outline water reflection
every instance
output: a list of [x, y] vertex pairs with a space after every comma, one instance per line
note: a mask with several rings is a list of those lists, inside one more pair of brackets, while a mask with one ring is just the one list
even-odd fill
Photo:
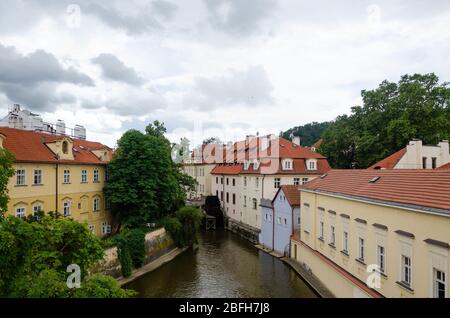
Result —
[[316, 297], [306, 284], [291, 269], [278, 259], [258, 250], [248, 242], [227, 231], [219, 230], [212, 232], [208, 232], [200, 234], [200, 243], [197, 249], [190, 249], [171, 262], [131, 283], [125, 287], [134, 289], [139, 292], [139, 297], [189, 297], [196, 298], [219, 297], [233, 298], [238, 297]]

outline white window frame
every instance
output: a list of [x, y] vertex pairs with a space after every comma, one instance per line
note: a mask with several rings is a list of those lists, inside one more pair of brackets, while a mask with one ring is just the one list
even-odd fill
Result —
[[319, 236], [320, 234], [319, 238], [323, 240], [324, 238], [324, 222], [321, 220], [319, 223]]
[[385, 273], [386, 271], [386, 250], [385, 246], [381, 245], [377, 245], [377, 262], [378, 268], [381, 273]]
[[37, 203], [34, 205], [33, 206], [33, 214], [35, 217], [38, 213], [43, 211], [43, 206], [41, 204]]
[[301, 179], [303, 180], [301, 181], [302, 185], [308, 182], [309, 180], [310, 179], [305, 177]]
[[[438, 298], [439, 292], [439, 287], [438, 289], [439, 284], [443, 284], [444, 288], [444, 296], [443, 298], [447, 297], [448, 292], [447, 289], [447, 272], [438, 268], [433, 267], [433, 296], [434, 298]], [[439, 271], [443, 276], [443, 278], [436, 277]]]
[[64, 217], [67, 217], [71, 215], [71, 202], [69, 200], [65, 200], [63, 203], [63, 213]]
[[253, 209], [256, 210], [257, 210], [257, 200], [258, 199], [254, 198], [252, 200]]
[[24, 169], [17, 169], [16, 172], [16, 185], [18, 186], [22, 186], [26, 185], [26, 170]]
[[347, 253], [347, 254], [349, 253], [348, 246], [349, 236], [349, 232], [346, 230], [344, 230], [343, 233], [343, 252]]
[[100, 198], [96, 197], [95, 197], [93, 201], [93, 212], [97, 212], [100, 211]]
[[358, 258], [360, 261], [364, 261], [365, 259], [365, 239], [362, 237], [358, 237]]
[[[42, 185], [43, 183], [42, 179], [43, 181], [42, 175], [43, 177], [43, 173], [42, 169], [34, 169], [33, 176], [33, 184], [36, 185]], [[37, 180], [35, 179], [39, 179], [38, 182], [36, 182]]]
[[85, 169], [81, 171], [81, 183], [87, 183], [88, 181], [88, 174], [87, 169], [86, 171]]
[[98, 183], [99, 181], [99, 170], [97, 169], [95, 169], [93, 173], [93, 182]]
[[281, 186], [281, 178], [274, 178], [274, 187], [275, 189], [279, 189]]
[[330, 244], [334, 246], [336, 245], [336, 238], [335, 227], [336, 226], [332, 225], [330, 227]]
[[18, 218], [25, 218], [26, 216], [26, 208], [24, 207], [19, 207], [15, 208], [15, 216]]
[[95, 235], [95, 225], [91, 225], [93, 224], [89, 225], [89, 229], [91, 233], [91, 234]]
[[67, 169], [63, 171], [63, 183], [65, 184], [69, 184], [70, 182], [70, 170], [67, 170]]
[[[412, 258], [409, 256], [402, 254], [401, 257], [401, 277], [400, 281], [404, 284], [411, 288], [412, 284]], [[407, 264], [406, 260], [409, 260], [409, 264]]]
[[301, 185], [301, 179], [299, 178], [294, 178], [293, 183], [296, 187], [297, 186]]

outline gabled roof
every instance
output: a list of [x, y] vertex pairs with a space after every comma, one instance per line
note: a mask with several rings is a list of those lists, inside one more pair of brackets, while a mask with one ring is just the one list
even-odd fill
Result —
[[300, 193], [299, 186], [291, 185], [282, 185], [278, 190], [273, 199], [272, 204], [276, 199], [281, 191], [283, 192], [287, 199], [291, 207], [299, 207], [300, 205]]
[[397, 164], [403, 157], [406, 154], [407, 148], [405, 147], [396, 152], [382, 160], [368, 168], [369, 169], [394, 169]]
[[313, 148], [318, 149], [321, 145], [323, 141], [324, 140], [320, 139], [314, 143], [310, 148]]
[[385, 204], [422, 210], [436, 211], [438, 213], [450, 214], [450, 170], [421, 170], [399, 169], [392, 169], [390, 170], [331, 170], [324, 176], [314, 179], [303, 186], [303, 189], [319, 193], [330, 194], [335, 194], [350, 198], [363, 199], [366, 201], [381, 202]]
[[442, 169], [442, 170], [446, 169], [450, 169], [450, 163], [448, 163], [444, 165], [438, 168], [438, 169]]
[[51, 163], [96, 164], [104, 165], [106, 162], [100, 160], [92, 151], [101, 149], [105, 149], [109, 152], [111, 157], [112, 151], [110, 148], [98, 142], [95, 142], [70, 138], [73, 143], [73, 150], [74, 160], [58, 160], [55, 155], [46, 144], [60, 140], [69, 137], [48, 134], [48, 133], [29, 131], [3, 127], [0, 127], [0, 133], [6, 137], [3, 146], [15, 156], [17, 162], [34, 162]]
[[216, 175], [237, 175], [241, 173], [242, 168], [242, 164], [218, 164], [211, 170], [211, 174]]

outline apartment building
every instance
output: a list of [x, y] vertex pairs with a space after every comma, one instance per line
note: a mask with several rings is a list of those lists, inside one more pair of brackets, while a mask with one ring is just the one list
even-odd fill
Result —
[[291, 256], [316, 276], [338, 297], [449, 297], [450, 207], [450, 170], [333, 170], [305, 185], [301, 190], [301, 228], [292, 238]]
[[300, 141], [298, 137], [292, 141], [270, 135], [261, 137], [248, 136], [246, 140], [238, 142], [225, 149], [225, 163], [219, 164], [211, 171], [213, 194], [218, 196], [227, 215], [232, 223], [230, 227], [239, 227], [250, 233], [257, 242], [261, 227], [261, 214], [259, 204], [262, 198], [272, 200], [282, 185], [301, 185], [327, 172], [330, 167], [325, 157], [306, 148], [300, 146]]
[[92, 232], [99, 236], [108, 234], [111, 230], [109, 213], [103, 192], [104, 183], [106, 176], [106, 165], [112, 157], [112, 150], [103, 144], [69, 137], [68, 136], [10, 128], [0, 127], [0, 147], [7, 149], [15, 156], [14, 168], [16, 173], [10, 180], [8, 186], [10, 200], [8, 206], [8, 215], [20, 217], [25, 217], [41, 211], [48, 212], [58, 212], [77, 221], [86, 222]]
[[449, 142], [446, 140], [442, 141], [437, 145], [424, 145], [421, 140], [416, 139], [409, 142], [407, 146], [403, 148], [370, 167], [368, 168], [371, 169], [435, 169], [446, 164], [450, 164]]

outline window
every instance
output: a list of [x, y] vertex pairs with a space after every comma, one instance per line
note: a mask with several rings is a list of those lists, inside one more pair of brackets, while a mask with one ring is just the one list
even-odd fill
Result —
[[385, 250], [384, 246], [377, 245], [377, 263], [379, 270], [381, 273], [385, 273]]
[[217, 189], [216, 192], [216, 196], [219, 197], [219, 193]]
[[17, 170], [16, 171], [16, 185], [23, 186], [21, 185], [25, 185], [25, 169], [19, 169]]
[[274, 181], [274, 188], [278, 189], [279, 187], [280, 189], [281, 179], [279, 178], [275, 178]]
[[236, 203], [236, 194], [233, 193], [232, 196], [232, 204], [235, 205]]
[[34, 171], [34, 178], [33, 182], [35, 182], [32, 184], [37, 185], [41, 185], [42, 183], [42, 170], [38, 169], [37, 169], [35, 170]]
[[69, 150], [69, 146], [67, 141], [64, 141], [62, 144], [62, 151], [64, 154], [68, 154]]
[[401, 270], [401, 282], [407, 285], [407, 286], [411, 286], [411, 273], [412, 267], [411, 262], [411, 258], [404, 255], [402, 255], [401, 260], [402, 267]]
[[297, 222], [298, 225], [300, 225], [300, 217], [298, 217]]
[[248, 186], [247, 185], [247, 177], [244, 177], [244, 187]]
[[98, 198], [94, 198], [93, 203], [93, 211], [96, 212], [100, 210], [100, 199]]
[[302, 178], [302, 184], [304, 184], [308, 182], [309, 180], [309, 178]]
[[292, 162], [289, 160], [285, 160], [284, 163], [284, 170], [291, 170], [292, 168]]
[[294, 184], [295, 186], [299, 186], [300, 184], [300, 178], [294, 178]]
[[316, 161], [314, 160], [308, 160], [307, 165], [308, 170], [316, 170]]
[[253, 205], [253, 209], [256, 210], [257, 210], [257, 199], [255, 198], [254, 197], [252, 201]]
[[103, 222], [102, 225], [102, 235], [106, 235], [111, 233], [111, 226], [109, 225], [105, 222]]
[[259, 179], [257, 176], [255, 179], [255, 187], [258, 188], [259, 188]]
[[281, 224], [281, 217], [278, 217], [277, 220], [277, 224]]
[[221, 191], [221, 195], [220, 198], [222, 202], [224, 200], [223, 191]]
[[226, 178], [226, 185], [229, 185], [229, 178]]
[[226, 202], [229, 203], [229, 194], [230, 193], [226, 192]]
[[244, 170], [248, 170], [249, 166], [249, 162], [248, 161], [244, 161]]
[[349, 232], [345, 231], [343, 233], [343, 252], [344, 252], [348, 254], [348, 233]]
[[364, 251], [364, 243], [365, 243], [363, 238], [360, 237], [359, 239], [358, 254], [358, 259], [362, 261], [364, 261], [364, 256], [365, 258]]
[[236, 181], [234, 177], [232, 180], [232, 185], [235, 186], [236, 185]]
[[93, 233], [95, 236], [95, 225], [89, 225], [89, 229], [92, 235]]
[[16, 208], [16, 217], [21, 218], [25, 218], [26, 216], [26, 209], [22, 207], [18, 208]]
[[437, 167], [437, 158], [436, 157], [432, 157], [432, 169], [436, 169]]
[[70, 183], [70, 170], [64, 170], [63, 175], [63, 183], [67, 184]]
[[69, 201], [65, 201], [63, 204], [63, 213], [65, 217], [70, 216], [71, 212], [70, 209], [71, 211], [71, 205]]
[[246, 207], [247, 205], [247, 196], [244, 196], [244, 201], [243, 206]]
[[319, 235], [320, 233], [319, 239], [323, 240], [324, 238], [324, 222], [322, 221], [320, 221], [319, 226]]
[[38, 216], [39, 213], [43, 211], [43, 209], [41, 205], [39, 204], [37, 204], [33, 206], [33, 214], [34, 216]]
[[81, 182], [83, 183], [87, 183], [87, 170], [82, 170], [81, 175]]
[[96, 169], [94, 171], [94, 177], [93, 182], [99, 182], [99, 171], [100, 170]]
[[335, 244], [335, 226], [332, 225], [330, 229], [331, 229], [331, 233], [330, 233], [331, 235], [330, 244], [334, 246]]
[[423, 157], [422, 160], [423, 169], [427, 169], [427, 158], [425, 157]]
[[284, 225], [287, 225], [287, 220], [288, 219], [284, 218]]
[[433, 297], [436, 298], [445, 298], [446, 296], [446, 277], [445, 272], [442, 271], [435, 268], [433, 270], [434, 281], [433, 284], [434, 284], [433, 289]]

